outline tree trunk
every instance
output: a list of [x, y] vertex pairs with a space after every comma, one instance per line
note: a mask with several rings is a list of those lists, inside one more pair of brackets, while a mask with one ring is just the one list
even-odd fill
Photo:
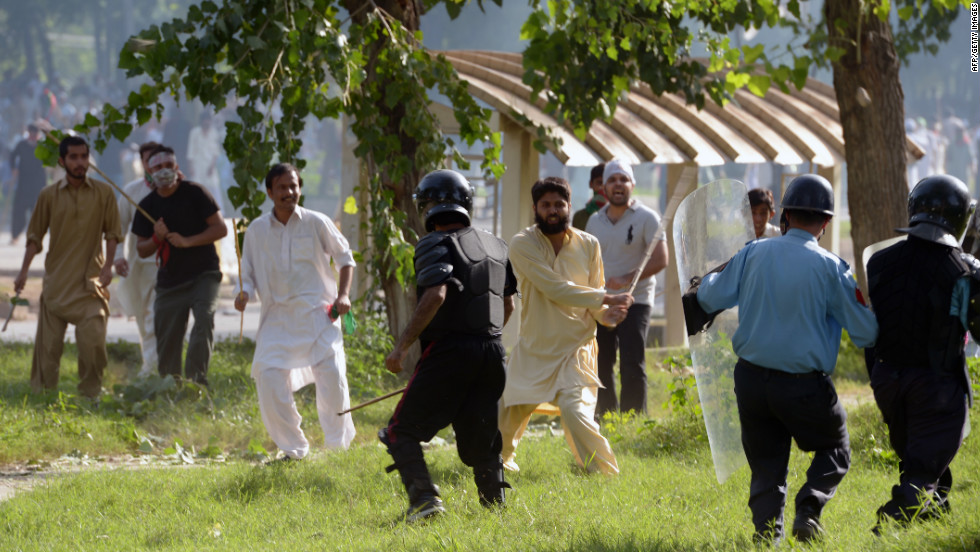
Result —
[[[424, 232], [412, 198], [413, 191], [422, 176], [416, 168], [395, 180], [385, 168], [386, 159], [377, 159], [369, 152], [364, 161], [369, 175], [379, 175], [382, 185], [394, 193], [393, 208], [404, 213], [407, 218], [407, 225], [419, 235]], [[368, 57], [366, 86], [377, 84], [381, 95], [376, 103], [379, 112], [387, 123], [384, 129], [385, 135], [398, 137], [401, 145], [401, 155], [412, 160], [420, 144], [401, 130], [400, 123], [405, 114], [403, 105], [398, 104], [389, 109], [384, 99], [384, 92], [388, 87], [383, 77], [376, 73], [378, 57], [387, 46], [379, 40], [366, 53]], [[407, 326], [416, 305], [416, 296], [414, 286], [400, 284], [393, 274], [382, 280], [381, 284], [384, 291], [389, 327], [396, 340]], [[374, 4], [397, 20], [409, 31], [418, 31], [422, 10], [421, 4], [412, 0], [374, 0]], [[345, 5], [356, 23], [364, 24], [369, 8], [363, 8], [363, 0], [346, 0]], [[416, 345], [405, 360], [408, 375], [420, 355]], [[414, 244], [412, 233], [406, 233], [405, 239]], [[384, 248], [384, 244], [373, 244], [378, 249]]]
[[[861, 261], [863, 249], [873, 243], [896, 236], [894, 229], [907, 225], [906, 140], [904, 132], [904, 96], [899, 77], [899, 61], [894, 46], [890, 24], [882, 21], [868, 10], [862, 14], [862, 0], [826, 0], [824, 8], [831, 45], [846, 48], [846, 52], [833, 66], [834, 85], [840, 112], [847, 166], [848, 198], [855, 258], [855, 270], [860, 286], [866, 290], [866, 275]], [[847, 21], [846, 30], [840, 31], [834, 26], [834, 21]]]

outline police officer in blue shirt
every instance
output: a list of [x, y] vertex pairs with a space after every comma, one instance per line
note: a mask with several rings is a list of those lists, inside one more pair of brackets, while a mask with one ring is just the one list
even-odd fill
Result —
[[819, 176], [806, 174], [793, 179], [784, 196], [782, 206], [789, 230], [783, 236], [750, 242], [730, 260], [722, 271], [705, 276], [696, 294], [700, 306], [708, 313], [739, 306], [739, 326], [731, 341], [738, 358], [734, 375], [743, 446], [751, 471], [750, 504], [757, 542], [782, 539], [788, 465], [792, 438], [802, 450], [815, 453], [804, 484], [796, 496], [796, 515], [791, 532], [799, 541], [807, 541], [822, 533], [819, 516], [849, 468], [850, 451], [845, 412], [838, 399], [830, 376], [835, 368], [843, 326], [857, 347], [871, 347], [879, 329], [873, 313], [867, 308], [847, 263], [819, 246], [817, 240], [834, 214], [831, 183]]

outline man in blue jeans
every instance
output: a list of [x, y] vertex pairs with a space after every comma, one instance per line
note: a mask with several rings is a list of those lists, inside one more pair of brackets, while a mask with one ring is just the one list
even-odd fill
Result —
[[750, 242], [732, 258], [722, 270], [705, 276], [697, 291], [698, 304], [709, 313], [739, 305], [739, 327], [732, 337], [732, 347], [739, 358], [733, 373], [744, 451], [751, 470], [749, 507], [752, 513], [756, 541], [779, 541], [782, 537], [791, 441], [795, 439], [801, 450], [814, 453], [805, 483], [796, 496], [796, 515], [791, 531], [798, 541], [812, 540], [823, 532], [818, 518], [850, 467], [850, 452], [845, 413], [830, 377], [836, 364], [843, 326], [857, 347], [873, 347], [879, 330], [874, 314], [866, 306], [847, 263], [819, 246], [817, 240], [833, 215], [833, 194], [830, 182], [819, 176], [806, 174], [793, 179], [785, 193], [782, 205], [789, 229], [784, 236]]
[[137, 251], [141, 258], [157, 255], [158, 267], [154, 322], [159, 358], [159, 372], [162, 377], [169, 375], [180, 378], [182, 350], [189, 314], [193, 311], [195, 322], [191, 331], [183, 374], [186, 379], [207, 386], [207, 372], [213, 345], [214, 316], [221, 276], [215, 242], [228, 233], [216, 201], [201, 185], [182, 179], [173, 149], [162, 145], [150, 155], [148, 166], [156, 188], [140, 202], [140, 206], [156, 220], [155, 225], [142, 215], [134, 218], [132, 231], [138, 237]]

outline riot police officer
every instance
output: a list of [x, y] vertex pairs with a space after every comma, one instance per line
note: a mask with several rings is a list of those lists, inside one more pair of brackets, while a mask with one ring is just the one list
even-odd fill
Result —
[[977, 260], [961, 251], [959, 241], [976, 206], [965, 184], [952, 176], [940, 175], [923, 178], [911, 191], [908, 204], [909, 227], [897, 230], [909, 238], [875, 254], [868, 263], [869, 294], [880, 328], [871, 371], [871, 383], [877, 404], [889, 429], [891, 443], [900, 460], [899, 483], [892, 488], [891, 499], [878, 509], [878, 522], [873, 531], [880, 532], [882, 520], [889, 518], [902, 522], [933, 517], [949, 509], [948, 494], [953, 480], [949, 466], [962, 442], [971, 397], [964, 352], [964, 337], [977, 314], [968, 307], [976, 291]]
[[792, 181], [784, 194], [782, 208], [789, 228], [783, 236], [749, 242], [720, 271], [706, 275], [695, 293], [698, 304], [707, 314], [739, 305], [739, 326], [731, 341], [738, 358], [734, 371], [734, 382], [744, 450], [751, 472], [749, 503], [757, 541], [777, 541], [783, 537], [783, 517], [787, 488], [786, 479], [792, 439], [803, 450], [814, 453], [805, 483], [796, 495], [796, 513], [791, 532], [801, 542], [821, 535], [820, 515], [851, 465], [845, 411], [839, 402], [830, 376], [835, 368], [843, 326], [858, 347], [873, 346], [878, 329], [873, 315], [863, 304], [847, 263], [818, 246], [817, 239], [833, 216], [833, 195], [830, 183], [818, 175], [801, 175]]
[[485, 507], [504, 503], [504, 489], [510, 487], [504, 482], [501, 455], [501, 438], [497, 425], [497, 404], [505, 386], [504, 351], [500, 333], [513, 311], [516, 280], [509, 263], [506, 243], [488, 232], [470, 227], [472, 188], [463, 176], [451, 170], [437, 170], [423, 177], [415, 192], [416, 205], [429, 233], [417, 243], [414, 260], [417, 284], [418, 304], [406, 329], [385, 361], [388, 371], [400, 373], [402, 360], [416, 339], [420, 339], [423, 353], [412, 378], [387, 427], [378, 433], [395, 462], [387, 471], [398, 470], [409, 497], [408, 523], [445, 511], [437, 487], [433, 484], [419, 443], [429, 441], [440, 429], [453, 424], [460, 459], [473, 469], [480, 501]]

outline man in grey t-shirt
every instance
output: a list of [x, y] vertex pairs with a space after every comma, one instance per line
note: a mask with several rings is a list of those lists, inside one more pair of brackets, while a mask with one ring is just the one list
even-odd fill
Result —
[[[614, 410], [646, 412], [645, 344], [652, 307], [655, 284], [654, 276], [668, 265], [667, 241], [662, 240], [655, 246], [650, 259], [643, 268], [638, 266], [660, 225], [660, 215], [631, 197], [635, 182], [631, 166], [623, 161], [615, 160], [606, 164], [603, 174], [604, 190], [609, 203], [590, 217], [585, 230], [596, 237], [600, 243], [608, 293], [621, 293], [628, 288], [637, 269], [643, 269], [633, 295], [635, 302], [629, 309], [627, 318], [615, 328], [597, 325], [598, 358], [597, 363], [598, 375], [603, 388], [599, 389], [596, 416]], [[621, 401], [617, 400], [613, 371], [618, 349], [620, 354]]]

